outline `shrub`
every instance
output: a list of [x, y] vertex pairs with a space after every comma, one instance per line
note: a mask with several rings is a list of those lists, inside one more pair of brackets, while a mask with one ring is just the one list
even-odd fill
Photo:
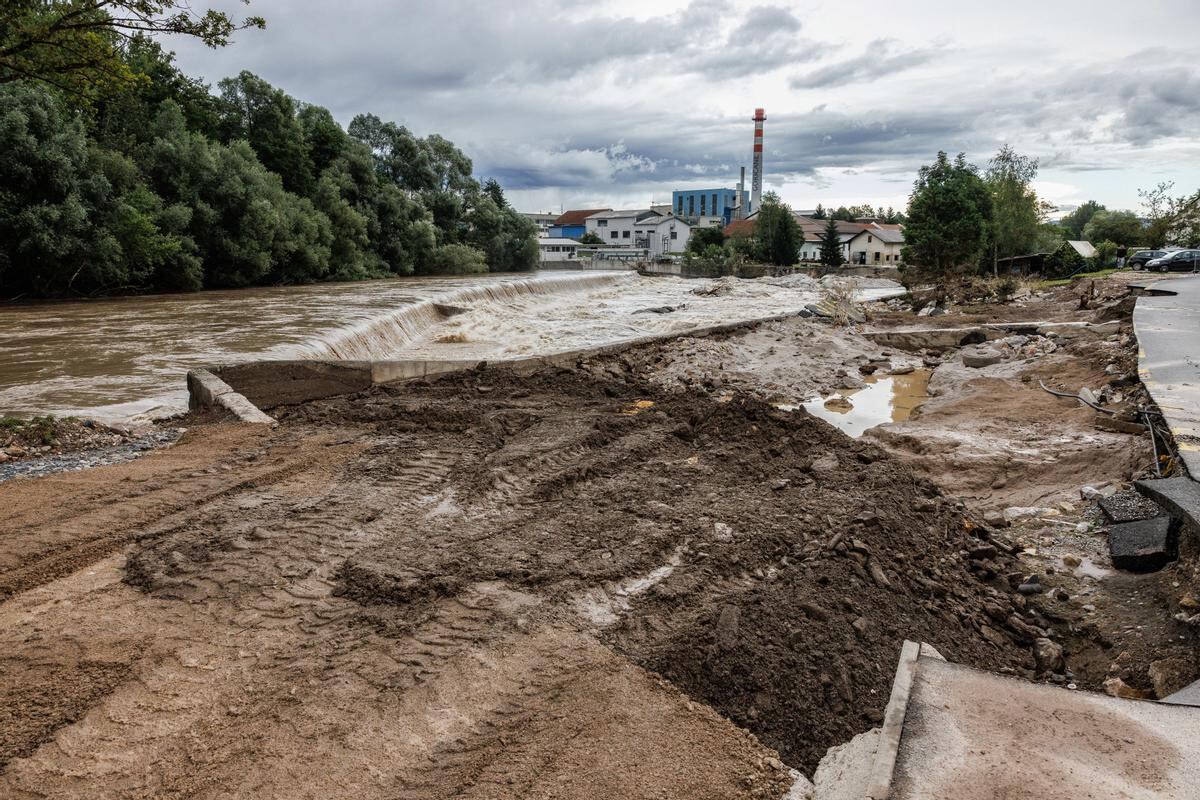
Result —
[[438, 274], [471, 274], [488, 272], [488, 268], [485, 254], [476, 248], [459, 244], [449, 244], [438, 248], [434, 251], [430, 259], [431, 272]]

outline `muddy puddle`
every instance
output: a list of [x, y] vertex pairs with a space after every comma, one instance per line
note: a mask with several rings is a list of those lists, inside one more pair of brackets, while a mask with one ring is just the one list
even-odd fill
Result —
[[915, 370], [910, 373], [866, 378], [866, 385], [860, 389], [844, 389], [831, 396], [816, 398], [801, 405], [804, 409], [838, 428], [853, 438], [857, 438], [870, 428], [890, 422], [902, 422], [910, 418], [916, 409], [928, 399], [928, 386], [931, 370]]

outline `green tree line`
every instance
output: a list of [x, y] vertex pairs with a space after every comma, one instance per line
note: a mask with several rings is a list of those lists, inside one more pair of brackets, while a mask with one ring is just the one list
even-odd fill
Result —
[[302, 102], [247, 71], [218, 83], [218, 92], [178, 71], [169, 52], [137, 33], [114, 48], [126, 78], [100, 92], [75, 92], [69, 80], [0, 79], [0, 297], [86, 296], [106, 293], [173, 291], [436, 273], [525, 270], [537, 266], [536, 228], [508, 204], [498, 183], [474, 179], [471, 159], [441, 136], [418, 137], [401, 125], [363, 113], [344, 130], [327, 109]]
[[1130, 210], [1109, 210], [1096, 201], [1088, 201], [1055, 223], [1047, 220], [1053, 206], [1041, 200], [1031, 186], [1038, 173], [1038, 160], [1019, 154], [1005, 144], [982, 171], [967, 162], [963, 153], [952, 159], [944, 152], [939, 152], [934, 162], [920, 169], [909, 201], [903, 257], [906, 264], [940, 275], [978, 270], [998, 272], [1000, 259], [1039, 252], [1058, 254], [1066, 240], [1087, 240], [1097, 247], [1099, 266], [1109, 266], [1119, 246], [1160, 248], [1165, 245], [1200, 247], [1200, 190], [1191, 196], [1175, 197], [1172, 183], [1161, 183], [1151, 190], [1140, 191], [1145, 217]]

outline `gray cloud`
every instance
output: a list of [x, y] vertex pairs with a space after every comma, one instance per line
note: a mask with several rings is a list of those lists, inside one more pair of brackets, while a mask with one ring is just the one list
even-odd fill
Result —
[[[966, 153], [981, 165], [1005, 140], [1057, 171], [1089, 175], [1129, 170], [1131, 161], [1154, 162], [1153, 148], [1196, 146], [1200, 124], [1200, 79], [1184, 48], [1161, 47], [1125, 56], [1091, 51], [1081, 45], [1071, 54], [1031, 44], [1018, 58], [1009, 47], [988, 49], [957, 41], [903, 49], [895, 39], [878, 39], [863, 47], [862, 26], [847, 26], [844, 33], [819, 34], [783, 0], [692, 0], [683, 9], [663, 5], [638, 18], [610, 11], [601, 0], [528, 0], [512, 8], [459, 0], [399, 4], [388, 0], [254, 0], [253, 9], [269, 18], [268, 31], [242, 34], [235, 46], [217, 52], [178, 42], [183, 68], [215, 80], [246, 67], [301, 99], [326, 106], [344, 123], [366, 110], [407, 125], [418, 133], [442, 132], [472, 156], [478, 175], [495, 177], [520, 197], [586, 198], [606, 204], [623, 197], [661, 196], [677, 186], [701, 183], [732, 185], [751, 152], [750, 112], [755, 105], [768, 105], [766, 148], [767, 182], [837, 183], [851, 169], [856, 181], [873, 180], [890, 194], [940, 149]], [[908, 39], [884, 20], [878, 29]], [[905, 80], [888, 79], [931, 64]], [[812, 62], [816, 68], [796, 75], [798, 65]], [[939, 35], [936, 20], [929, 18], [930, 37]]]
[[794, 89], [812, 89], [837, 87], [891, 76], [905, 70], [928, 63], [944, 54], [944, 48], [938, 45], [920, 49], [897, 50], [897, 41], [890, 39], [877, 39], [869, 43], [861, 55], [828, 65], [801, 75], [793, 76], [788, 83]]

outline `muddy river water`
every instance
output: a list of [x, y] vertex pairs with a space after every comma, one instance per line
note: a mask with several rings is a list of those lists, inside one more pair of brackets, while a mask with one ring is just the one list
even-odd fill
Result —
[[[784, 286], [758, 281], [731, 281], [711, 295], [693, 292], [713, 282], [609, 272], [545, 272], [534, 275], [496, 275], [447, 278], [412, 278], [352, 283], [251, 289], [57, 303], [0, 309], [0, 414], [77, 414], [115, 421], [162, 416], [182, 410], [186, 404], [185, 373], [188, 368], [262, 358], [507, 358], [565, 350], [710, 324], [795, 312], [818, 298], [813, 286]], [[878, 297], [887, 291], [867, 290], [864, 294]]]

